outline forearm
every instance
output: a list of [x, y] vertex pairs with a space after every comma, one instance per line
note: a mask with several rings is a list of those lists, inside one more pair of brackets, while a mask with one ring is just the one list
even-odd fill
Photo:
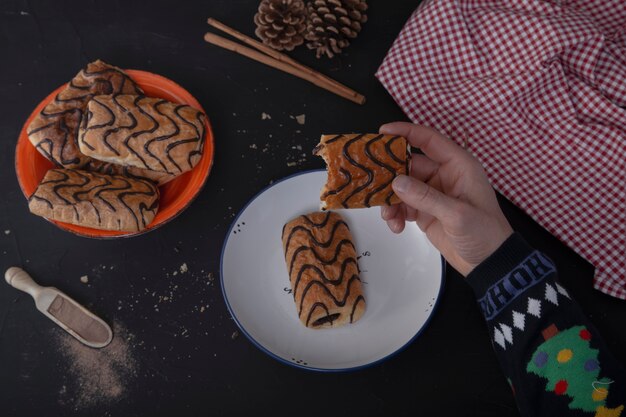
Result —
[[519, 235], [513, 235], [492, 255], [469, 274], [467, 280], [473, 289], [486, 320], [496, 354], [513, 390], [522, 415], [577, 415], [620, 416], [626, 399], [625, 387], [626, 377], [623, 369], [607, 350], [604, 342], [566, 290], [556, 281], [557, 273], [554, 264], [544, 255], [528, 246]]

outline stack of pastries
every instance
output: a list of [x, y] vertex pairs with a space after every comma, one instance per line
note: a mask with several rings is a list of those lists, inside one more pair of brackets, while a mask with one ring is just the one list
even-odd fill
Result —
[[159, 206], [159, 186], [192, 169], [201, 159], [204, 144], [206, 115], [193, 107], [146, 96], [140, 87], [121, 69], [97, 60], [79, 72], [55, 98], [35, 117], [27, 128], [28, 137], [39, 152], [58, 167], [48, 172], [29, 200], [29, 208], [32, 213], [51, 219], [98, 229], [132, 232], [144, 230], [155, 217]]

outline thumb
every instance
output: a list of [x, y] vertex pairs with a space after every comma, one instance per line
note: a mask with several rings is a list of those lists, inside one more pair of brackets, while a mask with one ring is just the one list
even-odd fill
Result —
[[453, 198], [449, 197], [438, 190], [421, 181], [409, 176], [399, 175], [394, 180], [392, 184], [393, 190], [404, 203], [413, 208], [427, 213], [435, 217], [440, 219], [454, 216], [454, 209], [456, 202]]

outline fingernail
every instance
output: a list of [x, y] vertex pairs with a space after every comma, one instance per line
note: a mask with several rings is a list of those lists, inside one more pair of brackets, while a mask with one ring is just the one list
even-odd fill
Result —
[[382, 206], [381, 209], [381, 216], [383, 220], [387, 220], [386, 219], [388, 212], [388, 206]]
[[388, 124], [383, 124], [385, 125], [380, 126], [379, 131], [380, 133], [384, 134], [386, 133]]
[[398, 233], [402, 230], [403, 222], [402, 222], [398, 220], [395, 220], [391, 223], [390, 228], [392, 232], [397, 234]]
[[405, 193], [408, 189], [410, 184], [410, 180], [408, 176], [402, 175], [398, 175], [394, 180], [392, 184], [393, 190], [399, 193]]

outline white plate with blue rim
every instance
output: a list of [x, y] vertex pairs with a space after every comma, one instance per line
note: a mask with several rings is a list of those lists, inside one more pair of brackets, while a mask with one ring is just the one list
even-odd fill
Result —
[[284, 224], [298, 216], [319, 210], [319, 193], [326, 180], [326, 170], [305, 172], [291, 176], [273, 184], [254, 197], [239, 214], [232, 224], [224, 243], [221, 260], [221, 282], [223, 294], [229, 311], [244, 335], [256, 346], [277, 360], [296, 367], [318, 371], [342, 371], [355, 370], [376, 364], [388, 359], [410, 344], [427, 325], [438, 303], [444, 284], [444, 263], [441, 256], [415, 224], [409, 224], [401, 235], [394, 235], [380, 219], [380, 208], [338, 210], [350, 227], [357, 250], [361, 281], [366, 303], [366, 311], [358, 322], [337, 328], [311, 329], [304, 326], [298, 317], [283, 253], [281, 234]]

